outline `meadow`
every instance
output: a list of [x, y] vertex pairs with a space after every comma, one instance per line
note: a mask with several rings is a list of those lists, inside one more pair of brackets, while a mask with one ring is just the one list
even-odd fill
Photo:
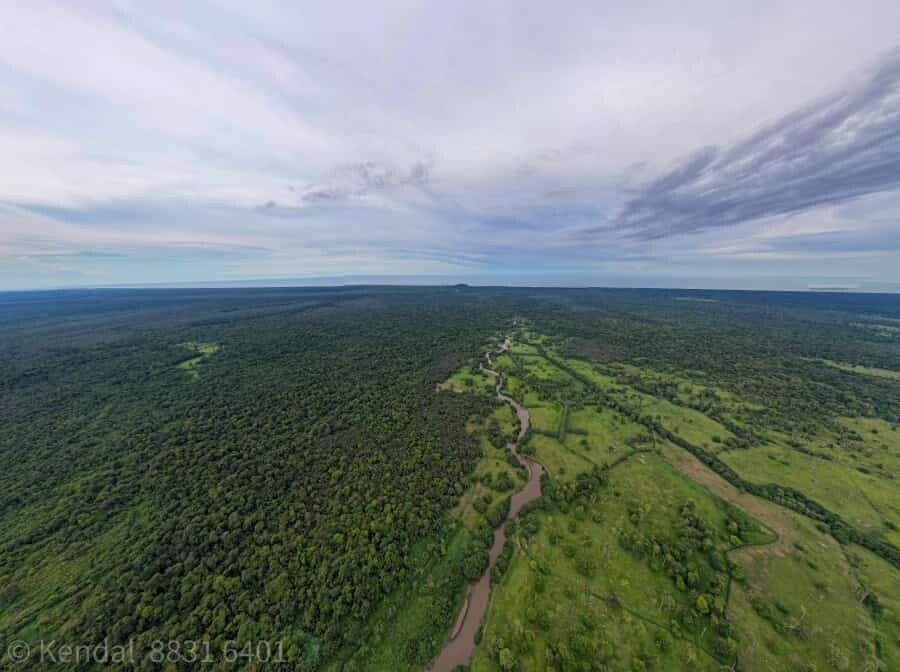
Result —
[[[498, 360], [497, 369], [518, 381], [516, 389], [530, 410], [535, 428], [527, 445], [548, 475], [545, 498], [516, 525], [515, 550], [509, 569], [494, 591], [472, 670], [580, 669], [576, 661], [590, 659], [607, 669], [721, 669], [739, 660], [741, 669], [878, 669], [886, 665], [884, 640], [894, 636], [892, 615], [877, 617], [859, 601], [860, 582], [842, 546], [810, 519], [737, 489], [681, 447], [664, 438], [669, 433], [722, 459], [745, 479], [784, 483], [841, 512], [850, 523], [891, 535], [867, 499], [875, 496], [888, 509], [897, 486], [860, 472], [848, 454], [829, 461], [775, 443], [736, 450], [737, 436], [720, 422], [699, 410], [698, 400], [715, 400], [707, 406], [717, 418], [757, 409], [756, 405], [723, 391], [631, 365], [627, 369], [559, 355], [566, 344], [520, 330], [522, 356]], [[845, 418], [842, 425], [866, 444], [859, 453], [886, 471], [898, 454], [885, 422], [868, 418]], [[687, 506], [703, 536], [698, 547], [677, 558], [676, 567], [687, 568], [692, 581], [681, 580], [664, 555], [673, 531], [683, 529]], [[668, 390], [661, 397], [648, 393], [648, 380]], [[600, 474], [600, 485], [585, 491], [578, 486]], [[544, 380], [576, 384], [548, 387]], [[603, 403], [585, 404], [592, 396]]]

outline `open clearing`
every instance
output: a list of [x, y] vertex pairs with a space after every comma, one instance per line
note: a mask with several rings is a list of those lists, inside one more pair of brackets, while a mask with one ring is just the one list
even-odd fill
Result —
[[220, 347], [217, 343], [185, 342], [180, 345], [196, 353], [196, 355], [181, 362], [177, 365], [179, 369], [187, 371], [190, 376], [194, 379], [200, 377], [196, 367], [202, 362], [217, 352]]
[[[546, 508], [530, 514], [530, 532], [519, 531], [509, 570], [494, 594], [472, 670], [501, 670], [514, 663], [522, 671], [563, 667], [567, 655], [588, 656], [621, 669], [718, 669], [727, 659], [729, 645], [711, 631], [682, 624], [675, 629], [673, 615], [695, 608], [696, 592], [681, 590], [657, 565], [623, 548], [622, 535], [628, 530], [660, 540], [679, 526], [678, 512], [689, 500], [705, 529], [718, 530], [720, 549], [736, 569], [722, 606], [733, 629], [733, 647], [744, 669], [778, 669], [779, 661], [791, 661], [794, 670], [808, 664], [820, 669], [860, 669], [876, 664], [875, 629], [870, 614], [855, 599], [859, 585], [838, 543], [802, 516], [734, 487], [685, 450], [649, 435], [645, 427], [609, 407], [574, 404], [567, 413], [564, 442], [557, 440], [564, 407], [586, 391], [581, 381], [569, 387], [547, 384], [575, 380], [560, 367], [567, 368], [620, 403], [656, 421], [685, 440], [728, 459], [753, 456], [752, 450], [722, 450], [734, 434], [704, 413], [683, 403], [714, 397], [720, 408], [753, 408], [727, 395], [680, 382], [678, 403], [648, 394], [582, 360], [557, 357], [558, 366], [529, 351], [526, 356], [504, 361], [516, 378], [515, 392], [531, 402], [536, 431], [528, 444], [553, 481], [569, 488], [599, 467], [610, 465], [609, 483], [575, 506], [548, 502]], [[692, 561], [700, 576], [716, 577], [717, 569], [698, 556]], [[741, 537], [728, 536], [729, 515], [742, 520]], [[542, 339], [546, 353], [556, 353], [551, 340]], [[752, 462], [737, 465], [751, 478]], [[825, 599], [837, 608], [816, 608]], [[815, 458], [793, 451], [788, 457]]]

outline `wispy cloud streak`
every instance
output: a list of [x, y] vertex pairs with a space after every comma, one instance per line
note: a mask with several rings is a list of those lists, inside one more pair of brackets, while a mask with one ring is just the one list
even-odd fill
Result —
[[652, 239], [732, 225], [756, 219], [794, 213], [900, 187], [900, 49], [851, 85], [786, 116], [730, 147], [704, 147], [641, 189], [608, 226], [592, 228], [590, 233], [615, 229], [632, 238]]

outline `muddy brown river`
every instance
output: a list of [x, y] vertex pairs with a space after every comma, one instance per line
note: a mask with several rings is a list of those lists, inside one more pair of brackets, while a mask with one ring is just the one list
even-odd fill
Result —
[[[516, 442], [508, 442], [507, 447], [515, 457], [528, 471], [527, 483], [511, 496], [509, 513], [504, 521], [494, 532], [493, 542], [489, 550], [489, 562], [484, 572], [478, 580], [470, 583], [466, 600], [457, 619], [448, 641], [440, 653], [426, 669], [430, 672], [449, 672], [459, 665], [469, 665], [476, 647], [475, 636], [489, 603], [491, 588], [490, 581], [491, 571], [504, 546], [506, 539], [506, 526], [509, 520], [515, 519], [524, 505], [541, 496], [541, 477], [543, 470], [541, 464], [517, 453], [517, 443], [521, 441], [529, 426], [530, 418], [527, 409], [510, 397], [502, 393], [503, 377], [497, 372], [482, 366], [483, 371], [495, 377], [497, 381], [495, 389], [499, 398], [512, 406], [518, 415], [520, 427]], [[508, 338], [501, 347], [505, 351], [510, 344]], [[492, 365], [489, 352], [487, 358], [488, 364]]]

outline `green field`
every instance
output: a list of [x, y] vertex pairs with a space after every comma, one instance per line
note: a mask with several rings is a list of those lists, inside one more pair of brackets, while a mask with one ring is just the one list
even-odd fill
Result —
[[[880, 377], [896, 381], [900, 381], [900, 371], [891, 370], [874, 367], [869, 367], [861, 365], [854, 365], [831, 361], [832, 360], [821, 360], [824, 364], [841, 370], [864, 375]], [[889, 328], [895, 333], [900, 332], [895, 328]], [[888, 327], [883, 328], [888, 330]]]
[[730, 451], [721, 455], [721, 459], [750, 481], [761, 483], [774, 482], [795, 488], [842, 515], [853, 524], [863, 529], [877, 531], [890, 537], [896, 535], [891, 525], [900, 526], [900, 501], [896, 496], [896, 485], [892, 480], [873, 474], [861, 473], [851, 462], [823, 459], [779, 446], [770, 445], [746, 450]]
[[534, 356], [538, 354], [537, 348], [533, 345], [521, 342], [516, 342], [512, 344], [510, 351], [515, 355]]
[[841, 670], [876, 669], [872, 619], [856, 598], [856, 587], [841, 549], [835, 541], [815, 528], [811, 522], [793, 513], [787, 513], [793, 523], [790, 546], [785, 552], [749, 553], [742, 557], [741, 566], [745, 579], [734, 584], [728, 615], [742, 635], [737, 652], [741, 659], [754, 661], [753, 669], [772, 669], [786, 662], [794, 669], [834, 669]]
[[[646, 555], [623, 549], [622, 534], [634, 534], [663, 543], [680, 526], [679, 510], [688, 505], [710, 536], [710, 548], [720, 568], [725, 568], [723, 553], [733, 544], [725, 522], [735, 512], [677, 473], [656, 455], [638, 453], [612, 469], [607, 483], [590, 501], [580, 502], [569, 511], [556, 507], [531, 514], [538, 531], [531, 537], [520, 531], [519, 549], [510, 570], [496, 591], [473, 670], [502, 670], [500, 652], [508, 648], [523, 670], [543, 670], [563, 666], [567, 657], [595, 656], [614, 669], [718, 669], [722, 662], [715, 648], [731, 646], [703, 623], [707, 616], [696, 611], [697, 589], [680, 588], [662, 568], [663, 556], [653, 556], [652, 543]], [[719, 586], [723, 600], [727, 573], [712, 567], [703, 553], [689, 555], [698, 586]], [[744, 519], [750, 526], [745, 541], [766, 542], [771, 537], [754, 522]]]
[[[644, 425], [610, 407], [570, 404], [563, 443], [557, 439], [564, 405], [585, 393], [583, 382], [548, 388], [543, 381], [576, 381], [560, 367], [589, 382], [591, 389], [708, 452], [718, 454], [748, 480], [765, 479], [794, 487], [846, 516], [851, 523], [891, 535], [883, 516], [869, 501], [878, 501], [881, 511], [892, 511], [892, 483], [857, 470], [851, 454], [829, 461], [775, 444], [740, 450], [725, 449], [734, 433], [690, 404], [704, 398], [715, 411], [753, 409], [729, 394], [680, 381], [673, 383], [671, 400], [646, 393], [647, 379], [661, 385], [666, 375], [629, 367], [628, 377], [610, 375], [583, 360], [561, 357], [547, 339], [542, 339], [551, 362], [534, 353], [504, 362], [516, 376], [511, 388], [529, 407], [535, 432], [527, 444], [556, 487], [516, 534], [516, 551], [507, 574], [496, 588], [472, 670], [524, 670], [567, 669], [571, 661], [591, 658], [613, 669], [719, 669], [736, 655], [743, 669], [776, 669], [785, 660], [795, 669], [861, 669], [878, 664], [874, 619], [856, 600], [857, 583], [839, 546], [810, 520], [759, 499], [751, 508], [777, 527], [777, 534], [739, 508], [748, 500], [714, 474], [679, 473], [656, 453], [662, 445]], [[689, 500], [718, 557], [689, 556], [688, 564], [707, 585], [711, 603], [718, 594], [720, 612], [698, 612], [696, 588], [675, 583], [653, 551], [636, 554], [623, 548], [619, 538], [630, 531], [643, 539], [658, 540], [679, 527], [678, 511]], [[897, 456], [894, 432], [884, 421], [850, 417], [842, 421], [848, 432], [862, 437], [859, 451], [873, 470], [893, 468]], [[586, 498], [568, 500], [583, 475], [609, 464], [608, 482]], [[731, 505], [706, 489], [715, 479], [716, 491], [734, 500]], [[727, 528], [732, 520], [742, 521], [738, 536]], [[665, 446], [669, 460], [682, 449]], [[815, 444], [824, 451], [825, 437]]]
[[509, 405], [503, 404], [496, 407], [489, 418], [479, 424], [470, 425], [470, 431], [478, 434], [483, 456], [477, 463], [470, 484], [461, 496], [458, 503], [452, 512], [453, 517], [462, 521], [467, 528], [474, 529], [483, 519], [482, 512], [477, 511], [475, 503], [479, 498], [489, 497], [492, 502], [520, 488], [524, 483], [525, 479], [520, 468], [513, 467], [508, 460], [509, 452], [505, 445], [499, 447], [491, 444], [487, 436], [487, 428], [492, 418], [497, 420], [505, 442], [514, 438], [518, 430], [514, 413]]
[[561, 403], [557, 402], [550, 402], [540, 406], [535, 406], [530, 410], [531, 416], [531, 423], [534, 430], [556, 436], [558, 434], [563, 407]]
[[853, 546], [847, 552], [850, 563], [853, 567], [858, 581], [856, 592], [857, 601], [861, 601], [872, 614], [877, 634], [877, 647], [885, 664], [885, 670], [900, 669], [900, 574], [890, 565], [864, 548]]
[[534, 452], [534, 458], [542, 464], [550, 476], [565, 481], [572, 481], [579, 473], [590, 470], [592, 463], [588, 457], [581, 454], [577, 451], [566, 448], [555, 438], [539, 435], [532, 435], [528, 445]]
[[568, 416], [568, 432], [565, 437], [564, 445], [567, 449], [588, 459], [595, 464], [607, 464], [636, 446], [652, 444], [652, 438], [645, 428], [609, 408], [588, 407], [572, 410]]
[[440, 384], [440, 389], [448, 389], [457, 392], [465, 392], [473, 394], [491, 394], [495, 385], [495, 379], [491, 376], [481, 371], [477, 366], [473, 364], [465, 369], [456, 372], [445, 381]]
[[178, 363], [178, 368], [187, 372], [193, 379], [197, 379], [199, 375], [197, 368], [199, 364], [217, 352], [220, 347], [217, 343], [187, 342], [180, 345], [197, 354]]

